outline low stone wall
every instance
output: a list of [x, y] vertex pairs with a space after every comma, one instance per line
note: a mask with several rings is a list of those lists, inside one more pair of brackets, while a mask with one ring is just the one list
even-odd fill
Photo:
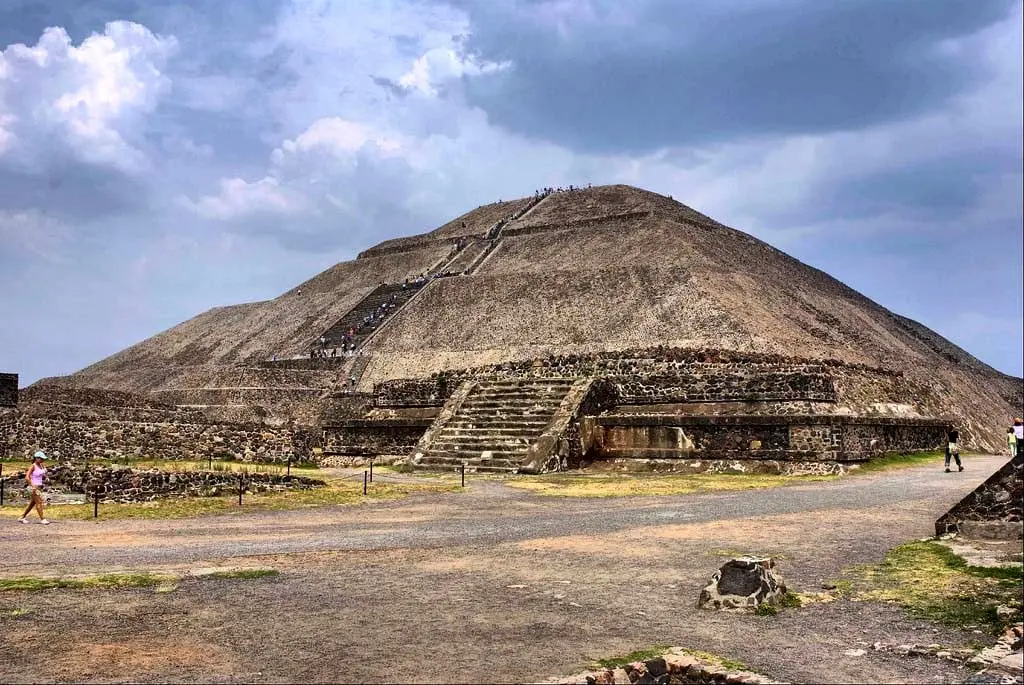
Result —
[[415, 447], [418, 441], [433, 422], [432, 418], [397, 418], [376, 420], [370, 419], [355, 419], [324, 427], [323, 432], [323, 458], [328, 458], [335, 455], [360, 456], [401, 455], [410, 453]]
[[685, 458], [820, 461], [859, 461], [884, 452], [918, 451], [937, 449], [944, 444], [948, 422], [919, 419], [868, 419], [843, 416], [711, 416], [616, 415], [596, 417], [597, 447], [589, 457], [593, 459], [626, 458], [659, 459]]
[[[264, 463], [306, 462], [312, 460], [314, 446], [318, 444], [318, 435], [309, 430], [285, 426], [273, 427], [256, 424], [209, 423], [197, 421], [195, 414], [128, 408], [83, 408], [65, 407], [63, 411], [51, 416], [41, 416], [23, 412], [6, 431], [15, 438], [7, 456], [28, 458], [37, 448], [72, 459], [95, 458], [132, 459], [204, 460], [210, 457]], [[0, 437], [6, 423], [0, 417]]]
[[[116, 466], [94, 466], [88, 467], [69, 464], [58, 464], [48, 468], [47, 485], [57, 491], [84, 493], [91, 497], [99, 494], [101, 501], [122, 503], [148, 501], [166, 497], [211, 496], [237, 493], [240, 487], [246, 492], [252, 493], [293, 490], [304, 490], [325, 486], [325, 481], [306, 477], [259, 473], [242, 474], [228, 472], [206, 471], [169, 472], [156, 469], [142, 470]], [[16, 494], [24, 483], [24, 471], [4, 478], [6, 491]]]
[[1021, 523], [1024, 519], [1021, 512], [1024, 505], [1024, 455], [1018, 454], [954, 506], [944, 515], [937, 520], [935, 526], [937, 535], [958, 532], [969, 522], [982, 522], [995, 524], [998, 529], [1015, 531], [1015, 537], [1020, 537]]
[[10, 373], [0, 373], [0, 407], [17, 407], [19, 396], [18, 386], [19, 380], [18, 374]]

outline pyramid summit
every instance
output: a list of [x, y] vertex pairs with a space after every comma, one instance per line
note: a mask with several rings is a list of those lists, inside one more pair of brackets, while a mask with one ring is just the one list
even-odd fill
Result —
[[[458, 398], [499, 412], [546, 397], [555, 408], [535, 435], [517, 437], [515, 427], [482, 431], [478, 446], [488, 447], [502, 430], [528, 453], [549, 428], [556, 444], [586, 411], [575, 411], [557, 433], [556, 409], [590, 396], [607, 426], [597, 433], [612, 437], [645, 415], [660, 437], [631, 451], [671, 459], [665, 436], [676, 435], [680, 454], [702, 449], [691, 435], [719, 434], [721, 422], [752, 426], [711, 450], [720, 454], [772, 441], [767, 425], [783, 426], [786, 415], [819, 416], [821, 426], [842, 423], [849, 435], [857, 421], [888, 425], [891, 435], [931, 420], [927, 440], [938, 443], [946, 425], [957, 425], [970, 445], [998, 449], [1007, 420], [1020, 411], [1022, 381], [996, 371], [924, 326], [888, 310], [821, 271], [668, 197], [629, 186], [611, 186], [539, 192], [524, 198], [481, 206], [427, 233], [385, 241], [270, 300], [215, 308], [67, 377], [43, 380], [22, 394], [39, 398], [75, 388], [125, 393], [222, 422], [304, 425], [321, 432], [343, 454], [373, 453], [386, 432], [392, 451], [429, 452], [429, 441], [446, 433], [471, 436], [475, 423], [460, 432], [437, 423], [446, 412], [459, 418]], [[492, 451], [449, 440], [457, 457]], [[799, 451], [790, 434], [784, 450]]]

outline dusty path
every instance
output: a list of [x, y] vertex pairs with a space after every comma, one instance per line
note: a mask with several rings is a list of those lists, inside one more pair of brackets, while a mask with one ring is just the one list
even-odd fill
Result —
[[[523, 681], [575, 671], [588, 660], [662, 643], [719, 653], [780, 678], [820, 681], [954, 681], [966, 675], [947, 663], [882, 656], [846, 657], [842, 653], [859, 641], [937, 642], [954, 646], [972, 638], [906, 620], [895, 608], [863, 603], [815, 605], [770, 618], [711, 614], [694, 609], [696, 594], [726, 553], [756, 552], [780, 555], [782, 573], [795, 589], [813, 590], [849, 565], [879, 561], [888, 547], [932, 533], [933, 520], [1003, 463], [1000, 457], [975, 457], [963, 474], [943, 474], [941, 465], [769, 490], [647, 498], [580, 500], [540, 497], [490, 481], [472, 483], [465, 493], [424, 495], [397, 502], [290, 512], [263, 512], [172, 521], [62, 522], [49, 527], [7, 524], [0, 534], [4, 576], [230, 564], [268, 564], [283, 571], [279, 578], [251, 581], [186, 581], [172, 594], [141, 590], [0, 594], [0, 680], [373, 681]], [[47, 657], [50, 639], [61, 644], [61, 659]], [[13, 609], [29, 609], [28, 619], [9, 617]]]

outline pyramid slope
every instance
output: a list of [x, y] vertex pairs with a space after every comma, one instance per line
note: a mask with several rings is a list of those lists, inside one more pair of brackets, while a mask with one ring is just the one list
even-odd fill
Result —
[[[1016, 410], [1011, 403], [1020, 395], [1021, 381], [1001, 374], [924, 326], [893, 313], [831, 277], [742, 232], [727, 227], [667, 197], [627, 186], [605, 186], [582, 191], [552, 194], [503, 229], [500, 240], [472, 275], [437, 279], [416, 296], [362, 348], [369, 358], [360, 387], [393, 378], [425, 376], [435, 371], [562, 354], [667, 346], [723, 349], [838, 361], [899, 370], [927, 397], [911, 397], [879, 387], [847, 388], [867, 401], [914, 401], [934, 414], [957, 417], [992, 434]], [[495, 221], [527, 206], [530, 198], [480, 207], [427, 234], [388, 241], [365, 251], [355, 260], [338, 264], [271, 301], [214, 309], [68, 377], [72, 384], [137, 392], [213, 383], [210, 374], [195, 371], [255, 365], [276, 355], [282, 358], [304, 353], [313, 341], [382, 281], [396, 283], [447, 262], [459, 237], [485, 235]], [[311, 375], [303, 382], [327, 388], [330, 374]]]

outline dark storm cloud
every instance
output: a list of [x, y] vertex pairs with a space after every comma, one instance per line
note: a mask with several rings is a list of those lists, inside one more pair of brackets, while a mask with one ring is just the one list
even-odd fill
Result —
[[1006, 17], [1014, 6], [1013, 0], [872, 0], [696, 1], [656, 0], [646, 3], [590, 3], [599, 9], [592, 14], [584, 2], [574, 11], [560, 15], [554, 6], [527, 2], [462, 4], [472, 22], [465, 49], [482, 61], [511, 62], [512, 68], [466, 78], [468, 100], [486, 111], [493, 122], [518, 133], [562, 143], [579, 150], [634, 153], [666, 146], [705, 143], [748, 136], [849, 130], [926, 112], [975, 82], [977, 67], [953, 51], [941, 49], [943, 41], [970, 35]]

